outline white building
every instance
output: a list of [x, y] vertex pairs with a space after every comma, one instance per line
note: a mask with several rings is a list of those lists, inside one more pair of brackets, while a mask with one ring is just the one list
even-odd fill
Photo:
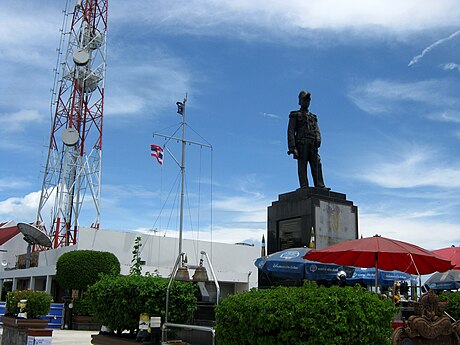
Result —
[[[4, 280], [13, 280], [13, 289], [30, 289], [47, 291], [53, 294], [56, 284], [54, 280], [57, 260], [63, 253], [74, 250], [91, 250], [112, 252], [120, 261], [122, 274], [128, 274], [131, 264], [134, 242], [137, 236], [141, 236], [141, 260], [143, 261], [142, 272], [158, 273], [161, 277], [168, 277], [171, 273], [178, 256], [178, 239], [163, 236], [143, 234], [135, 232], [124, 232], [104, 230], [97, 230], [89, 228], [79, 228], [78, 245], [71, 246], [32, 253], [38, 256], [37, 266], [28, 268], [18, 268], [18, 257], [24, 255], [27, 250], [27, 244], [22, 238], [21, 232], [14, 236], [1, 245], [2, 252], [0, 254], [2, 265], [0, 269], [0, 288]], [[210, 260], [221, 289], [221, 296], [250, 289], [257, 286], [258, 274], [254, 262], [260, 255], [260, 248], [254, 246], [235, 244], [217, 243], [183, 239], [182, 250], [187, 256], [190, 267], [198, 265], [202, 256], [201, 251], [206, 252]], [[204, 265], [210, 273], [206, 259]], [[208, 273], [210, 281], [213, 276]], [[0, 236], [3, 229], [0, 227]], [[191, 269], [190, 276], [194, 273]]]

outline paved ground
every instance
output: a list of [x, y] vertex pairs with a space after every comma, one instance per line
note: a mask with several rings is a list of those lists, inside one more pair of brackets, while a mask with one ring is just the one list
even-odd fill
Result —
[[91, 334], [98, 334], [98, 331], [86, 331], [66, 330], [54, 329], [52, 339], [52, 345], [91, 345]]

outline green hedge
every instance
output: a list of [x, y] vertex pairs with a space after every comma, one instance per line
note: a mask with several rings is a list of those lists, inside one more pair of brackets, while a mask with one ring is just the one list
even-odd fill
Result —
[[460, 292], [444, 292], [439, 295], [439, 300], [444, 302], [447, 301], [445, 311], [455, 319], [460, 321]]
[[[152, 276], [142, 276], [138, 275], [126, 276], [105, 276], [89, 288], [85, 297], [91, 306], [95, 318], [113, 331], [134, 330], [138, 327], [139, 319], [139, 315], [144, 312], [152, 315], [156, 314], [161, 316], [163, 320], [165, 316], [166, 294], [167, 285], [169, 281], [163, 278]], [[195, 308], [196, 300], [195, 294], [196, 290], [196, 286], [191, 283], [187, 283], [175, 281], [172, 285], [170, 291], [168, 321], [179, 323], [186, 323], [191, 317]]]
[[86, 294], [79, 298], [74, 298], [72, 302], [73, 303], [73, 307], [72, 311], [73, 315], [82, 316], [93, 316], [94, 314], [92, 310], [91, 305], [88, 299], [86, 295]]
[[230, 296], [216, 308], [216, 337], [219, 345], [273, 345], [288, 344], [305, 345], [310, 344], [319, 345], [388, 344], [392, 332], [391, 323], [397, 310], [390, 301], [382, 301], [378, 296], [359, 287], [319, 287], [315, 284], [308, 284], [301, 287], [278, 287], [270, 289], [254, 290]]
[[75, 250], [63, 254], [59, 258], [56, 264], [56, 279], [60, 286], [66, 289], [72, 289], [84, 291], [86, 290], [88, 286], [94, 284], [99, 278], [99, 274], [120, 274], [120, 263], [118, 259], [113, 253], [107, 252], [87, 250]]
[[6, 300], [6, 315], [12, 315], [16, 316], [19, 312], [18, 302], [23, 299], [27, 300], [26, 305], [25, 311], [27, 312], [27, 318], [38, 318], [36, 317], [47, 315], [50, 308], [50, 303], [52, 302], [52, 298], [50, 294], [44, 291], [22, 290], [17, 290], [8, 292]]

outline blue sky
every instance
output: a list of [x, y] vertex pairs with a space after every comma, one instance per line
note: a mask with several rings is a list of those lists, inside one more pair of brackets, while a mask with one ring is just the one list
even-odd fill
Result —
[[[165, 144], [163, 139], [152, 136], [154, 132], [172, 135], [180, 122], [175, 103], [187, 95], [187, 134], [189, 139], [212, 144], [212, 151], [194, 146], [187, 147], [187, 184], [185, 237], [228, 242], [258, 242], [266, 231], [266, 209], [279, 195], [297, 189], [296, 162], [287, 154], [286, 133], [289, 112], [298, 108], [297, 95], [302, 88], [312, 93], [311, 111], [317, 114], [323, 138], [320, 150], [326, 184], [334, 191], [343, 193], [359, 207], [359, 231], [363, 236], [380, 235], [411, 242], [429, 249], [460, 244], [460, 163], [458, 157], [460, 145], [460, 4], [457, 0], [408, 1], [237, 1], [226, 2], [209, 0], [170, 1], [149, 1], [132, 0], [109, 2], [109, 17], [103, 146], [101, 228], [121, 230], [158, 230], [160, 234], [174, 235], [177, 228], [177, 198], [168, 192], [177, 189], [173, 183], [179, 170], [168, 154], [162, 168], [150, 156], [150, 143]], [[51, 125], [50, 95], [65, 1], [17, 1], [0, 3], [0, 220], [35, 221]], [[178, 156], [179, 144], [169, 143], [171, 150]], [[79, 224], [87, 225], [83, 216]]]

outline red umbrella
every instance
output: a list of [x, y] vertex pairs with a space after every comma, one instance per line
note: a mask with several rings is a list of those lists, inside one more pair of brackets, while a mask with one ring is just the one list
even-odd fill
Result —
[[449, 260], [456, 266], [452, 269], [459, 270], [460, 270], [460, 247], [459, 247], [451, 246], [453, 247], [444, 248], [432, 251], [432, 252], [441, 257]]
[[352, 240], [330, 246], [320, 250], [312, 250], [307, 253], [304, 258], [312, 261], [367, 268], [375, 267], [378, 273], [378, 269], [386, 270], [390, 271], [395, 270], [417, 275], [429, 274], [437, 271], [442, 272], [452, 269], [453, 266], [450, 261], [440, 257], [427, 250], [412, 244], [375, 235], [376, 236]]

